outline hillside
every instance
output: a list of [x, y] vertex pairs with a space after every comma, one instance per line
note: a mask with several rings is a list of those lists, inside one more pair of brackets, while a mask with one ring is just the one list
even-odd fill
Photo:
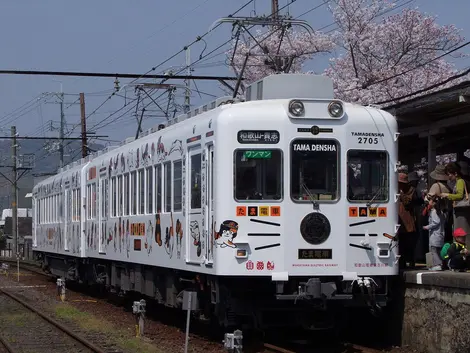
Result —
[[[27, 208], [31, 207], [30, 199], [25, 199], [25, 195], [29, 192], [31, 192], [34, 181], [34, 174], [52, 173], [56, 172], [59, 166], [59, 151], [49, 152], [45, 147], [47, 141], [37, 140], [19, 140], [19, 144], [18, 155], [29, 154], [35, 154], [35, 168], [25, 173], [18, 182], [19, 191], [18, 192], [18, 207], [23, 207]], [[0, 170], [4, 175], [0, 175], [0, 210], [4, 208], [10, 208], [12, 187], [10, 182], [5, 179], [5, 176], [11, 179], [11, 169], [4, 166], [11, 166], [11, 140], [0, 141], [0, 152], [1, 166]], [[77, 140], [64, 142], [64, 163], [67, 164], [81, 158], [81, 141]], [[90, 144], [90, 148], [94, 150], [99, 150], [105, 147], [103, 145], [95, 144]], [[21, 170], [18, 175], [21, 175]]]

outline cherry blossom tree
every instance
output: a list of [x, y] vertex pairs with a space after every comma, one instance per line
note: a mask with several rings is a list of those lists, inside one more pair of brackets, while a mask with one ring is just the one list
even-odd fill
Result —
[[[329, 8], [338, 27], [336, 35], [338, 46], [343, 49], [340, 56], [331, 60], [331, 65], [325, 72], [334, 82], [336, 96], [343, 100], [368, 104], [394, 99], [441, 82], [456, 73], [453, 66], [443, 58], [436, 57], [459, 45], [463, 40], [455, 26], [439, 26], [433, 17], [425, 15], [414, 9], [405, 9], [399, 13], [378, 20], [381, 14], [392, 8], [393, 4], [383, 0], [331, 0], [334, 5]], [[452, 81], [446, 85], [453, 85], [457, 81]], [[441, 89], [446, 86], [441, 86], [435, 89]]]
[[312, 33], [305, 31], [296, 31], [291, 28], [283, 30], [272, 28], [264, 31], [259, 30], [250, 35], [244, 35], [245, 41], [241, 37], [233, 39], [231, 47], [226, 54], [228, 58], [231, 62], [231, 66], [237, 75], [241, 72], [248, 54], [248, 59], [243, 73], [244, 83], [249, 84], [264, 77], [274, 73], [283, 72], [296, 73], [300, 72], [305, 61], [311, 59], [317, 54], [326, 53], [333, 49], [335, 45], [331, 37], [318, 32]]

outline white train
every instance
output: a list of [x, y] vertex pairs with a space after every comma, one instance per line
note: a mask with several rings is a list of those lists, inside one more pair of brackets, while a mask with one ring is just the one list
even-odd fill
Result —
[[215, 318], [223, 325], [247, 324], [262, 327], [277, 325], [311, 325], [317, 317], [313, 312], [339, 305], [362, 305], [377, 308], [386, 305], [391, 279], [398, 274], [398, 256], [394, 235], [398, 228], [396, 201], [397, 187], [397, 123], [393, 116], [379, 109], [346, 103], [333, 99], [333, 84], [326, 76], [283, 74], [268, 77], [247, 87], [245, 102], [222, 98], [148, 131], [136, 140], [130, 138], [118, 147], [109, 148], [63, 168], [57, 174], [35, 185], [33, 195], [34, 220], [33, 243], [35, 253], [49, 271], [67, 279], [101, 284], [116, 292], [134, 291], [155, 299], [168, 306], [181, 307], [184, 291], [197, 291], [199, 316]]

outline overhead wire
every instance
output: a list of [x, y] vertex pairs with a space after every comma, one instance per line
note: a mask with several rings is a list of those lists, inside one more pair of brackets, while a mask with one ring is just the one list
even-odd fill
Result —
[[[163, 26], [153, 33], [146, 37], [144, 41], [146, 41], [154, 37], [155, 35], [160, 34], [167, 29], [179, 21], [185, 18], [185, 17], [194, 13], [194, 11], [206, 4], [206, 3], [210, 1], [211, 0], [206, 0], [201, 3], [185, 13], [182, 16], [178, 17], [170, 23]], [[117, 56], [107, 62], [106, 65], [110, 64], [115, 60], [121, 56]], [[127, 51], [133, 50], [137, 45], [134, 41], [134, 43], [136, 44], [127, 49]], [[80, 80], [84, 78], [76, 78], [76, 79], [72, 81], [72, 83]]]
[[389, 103], [394, 102], [407, 98], [411, 97], [415, 95], [420, 94], [443, 85], [447, 83], [455, 80], [459, 78], [470, 74], [470, 68], [467, 68], [460, 73], [452, 76], [438, 83], [434, 84], [431, 85], [423, 89], [417, 90], [411, 93], [402, 96], [387, 100], [375, 103], [373, 104], [380, 105], [381, 105]]
[[[470, 45], [470, 41], [468, 41], [456, 47], [436, 57], [425, 62], [398, 73], [377, 81], [375, 81], [368, 85], [368, 87], [381, 83], [385, 82], [398, 77], [401, 76], [428, 65], [433, 62], [453, 53], [469, 45]], [[357, 89], [358, 88], [353, 88], [345, 90], [344, 89], [345, 92], [350, 91]]]
[[[129, 109], [125, 112], [117, 117], [106, 124], [102, 126], [96, 127], [101, 124], [105, 121], [109, 119], [124, 108], [124, 107], [111, 114], [101, 122], [90, 128], [90, 130], [95, 130], [101, 129], [114, 123], [118, 120], [124, 116], [137, 106], [137, 104], [135, 104]], [[153, 99], [155, 102], [165, 94], [168, 92], [165, 89], [160, 95]], [[148, 107], [149, 105], [155, 103], [152, 101], [145, 106], [144, 105], [144, 109]]]
[[[93, 110], [91, 114], [88, 114], [87, 119], [93, 115], [108, 101], [115, 95], [125, 87], [130, 85], [149, 73], [154, 71], [177, 56], [185, 51], [193, 45], [199, 42], [205, 37], [213, 30], [219, 27], [223, 23], [218, 23], [215, 27], [201, 35], [197, 36], [192, 42], [185, 46], [180, 50], [176, 53], [172, 55], [168, 58], [158, 64], [158, 65], [154, 66], [149, 70], [143, 74], [138, 78], [134, 79], [125, 85], [120, 88], [117, 92], [115, 91], [107, 97], [105, 101], [100, 104], [97, 108]], [[242, 10], [247, 6], [255, 0], [250, 0], [246, 3], [236, 11], [229, 16], [229, 17], [233, 16]]]

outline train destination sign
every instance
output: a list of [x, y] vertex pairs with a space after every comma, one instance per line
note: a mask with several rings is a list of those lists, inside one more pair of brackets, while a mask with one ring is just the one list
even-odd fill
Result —
[[272, 158], [272, 151], [268, 150], [247, 150], [249, 151], [244, 151], [243, 156], [246, 159], [268, 159]]
[[275, 130], [242, 130], [238, 132], [237, 138], [239, 143], [244, 144], [278, 144], [280, 137], [280, 133]]

